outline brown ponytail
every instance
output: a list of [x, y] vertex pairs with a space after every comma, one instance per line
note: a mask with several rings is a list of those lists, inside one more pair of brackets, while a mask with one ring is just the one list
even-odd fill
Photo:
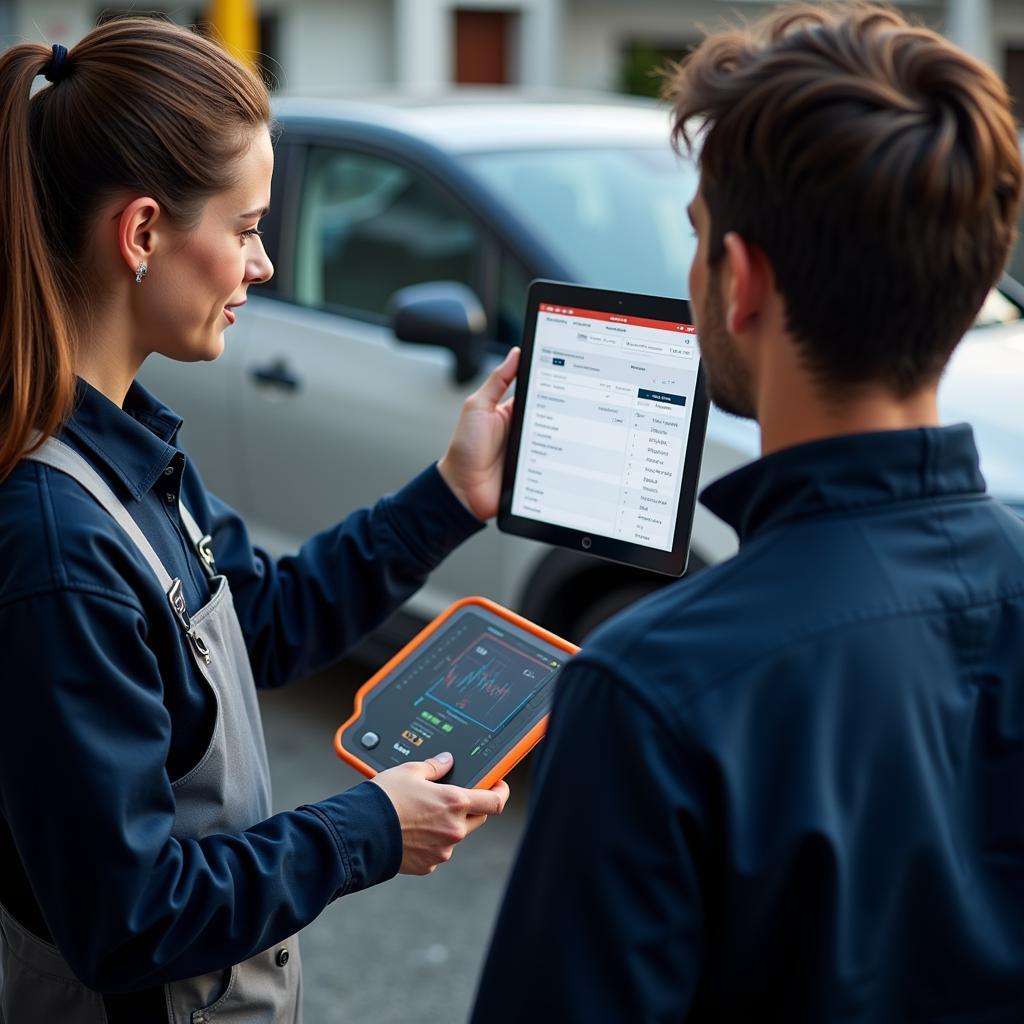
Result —
[[23, 455], [35, 429], [45, 438], [56, 431], [71, 413], [75, 388], [75, 317], [83, 312], [81, 265], [93, 218], [101, 205], [122, 191], [153, 195], [176, 223], [185, 228], [198, 221], [205, 199], [233, 185], [233, 165], [250, 144], [253, 129], [270, 122], [268, 95], [259, 78], [207, 39], [167, 22], [146, 18], [124, 18], [96, 27], [68, 52], [59, 80], [30, 96], [34, 81], [51, 60], [51, 49], [38, 44], [16, 45], [0, 55], [0, 481], [6, 478]]
[[0, 54], [0, 270], [0, 480], [6, 477], [26, 449], [33, 428], [49, 436], [70, 410], [74, 392], [72, 339], [66, 309], [42, 228], [29, 143], [29, 97], [32, 83], [51, 57], [48, 47], [27, 43]]

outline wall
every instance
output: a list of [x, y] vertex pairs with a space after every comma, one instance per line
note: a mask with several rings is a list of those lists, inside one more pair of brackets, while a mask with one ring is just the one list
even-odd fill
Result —
[[[261, 11], [278, 13], [282, 87], [296, 92], [317, 92], [375, 90], [397, 87], [434, 92], [451, 80], [451, 48], [445, 34], [451, 31], [451, 11], [456, 7], [496, 8], [519, 11], [522, 37], [518, 49], [516, 76], [523, 84], [609, 91], [619, 88], [624, 48], [631, 42], [670, 45], [698, 40], [702, 23], [712, 27], [736, 12], [751, 18], [761, 15], [770, 5], [747, 0], [502, 0], [263, 0]], [[0, 0], [0, 37], [73, 43], [89, 29], [102, 2], [84, 3], [73, 0]], [[1024, 0], [989, 0], [992, 18], [992, 53], [995, 67], [1001, 72], [1007, 46], [1024, 47]], [[904, 6], [914, 15], [940, 29], [948, 22], [947, 4], [941, 0], [906, 0]], [[192, 17], [193, 5], [172, 7], [182, 21]], [[132, 0], [121, 0], [110, 7], [129, 6]], [[140, 9], [160, 9], [157, 2]]]

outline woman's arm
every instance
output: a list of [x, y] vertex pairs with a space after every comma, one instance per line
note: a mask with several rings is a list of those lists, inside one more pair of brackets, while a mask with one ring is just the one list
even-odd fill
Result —
[[217, 566], [229, 579], [258, 687], [273, 687], [301, 677], [335, 660], [382, 621], [419, 588], [443, 558], [496, 514], [511, 403], [501, 401], [518, 367], [518, 348], [510, 355], [466, 401], [448, 449], [438, 465], [429, 468], [395, 494], [381, 499], [371, 508], [354, 511], [340, 523], [312, 537], [293, 555], [276, 560], [253, 545], [241, 516], [204, 490], [194, 467], [186, 473], [183, 498], [202, 528], [211, 534]]
[[173, 725], [164, 703], [160, 664], [145, 641], [149, 626], [140, 608], [128, 598], [73, 586], [27, 595], [0, 608], [0, 637], [25, 639], [7, 644], [0, 686], [0, 809], [53, 940], [83, 983], [105, 992], [129, 991], [215, 970], [241, 961], [309, 924], [333, 899], [392, 877], [403, 863], [402, 833], [393, 803], [379, 786], [366, 782], [345, 793], [271, 817], [243, 831], [192, 840], [174, 838], [175, 799], [166, 767]]

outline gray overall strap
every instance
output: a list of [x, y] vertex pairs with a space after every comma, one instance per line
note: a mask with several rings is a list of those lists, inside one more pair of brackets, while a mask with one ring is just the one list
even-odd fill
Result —
[[25, 457], [48, 465], [69, 475], [88, 491], [125, 531], [153, 570], [170, 605], [196, 655], [207, 665], [210, 661], [210, 652], [204, 640], [193, 627], [185, 602], [181, 579], [171, 577], [148, 540], [106, 483], [81, 455], [56, 438], [50, 437], [39, 450]]
[[58, 439], [50, 437], [39, 450], [25, 457], [50, 466], [70, 476], [83, 486], [114, 519], [129, 536], [152, 569], [166, 594], [171, 588], [173, 581], [148, 540], [108, 485], [80, 454]]
[[212, 537], [208, 534], [204, 534], [187, 507], [179, 499], [179, 513], [194, 547], [206, 573], [211, 579], [216, 575], [216, 571], [212, 548]]

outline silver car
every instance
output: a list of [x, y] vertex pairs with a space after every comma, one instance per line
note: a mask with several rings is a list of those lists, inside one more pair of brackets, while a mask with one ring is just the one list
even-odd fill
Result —
[[[263, 233], [277, 270], [272, 283], [250, 290], [250, 300], [227, 335], [226, 353], [211, 365], [186, 365], [153, 356], [139, 379], [186, 418], [183, 436], [209, 486], [246, 517], [255, 541], [278, 555], [295, 549], [306, 537], [401, 485], [443, 452], [463, 398], [519, 337], [528, 282], [536, 276], [683, 297], [694, 244], [684, 210], [697, 185], [696, 169], [669, 149], [667, 111], [646, 101], [545, 101], [488, 97], [426, 102], [279, 101], [274, 112], [280, 124], [272, 205]], [[461, 595], [484, 594], [571, 638], [579, 639], [606, 616], [666, 581], [653, 575], [501, 534], [492, 525], [455, 552], [377, 639], [389, 647]], [[1024, 299], [1008, 281], [1005, 293], [994, 292], [983, 314], [987, 323], [962, 347], [943, 388], [949, 417], [976, 421], [990, 480], [1009, 497], [1024, 501], [1024, 476], [1008, 453], [1021, 431], [988, 429], [997, 407], [988, 385], [1019, 395], [1024, 377]], [[758, 454], [755, 425], [712, 412], [701, 476], [706, 483]], [[732, 530], [698, 506], [691, 545], [691, 571], [731, 555], [736, 543]], [[433, 303], [419, 304], [416, 286], [432, 283]], [[1011, 368], [1003, 359], [1007, 346], [1021, 350]]]

